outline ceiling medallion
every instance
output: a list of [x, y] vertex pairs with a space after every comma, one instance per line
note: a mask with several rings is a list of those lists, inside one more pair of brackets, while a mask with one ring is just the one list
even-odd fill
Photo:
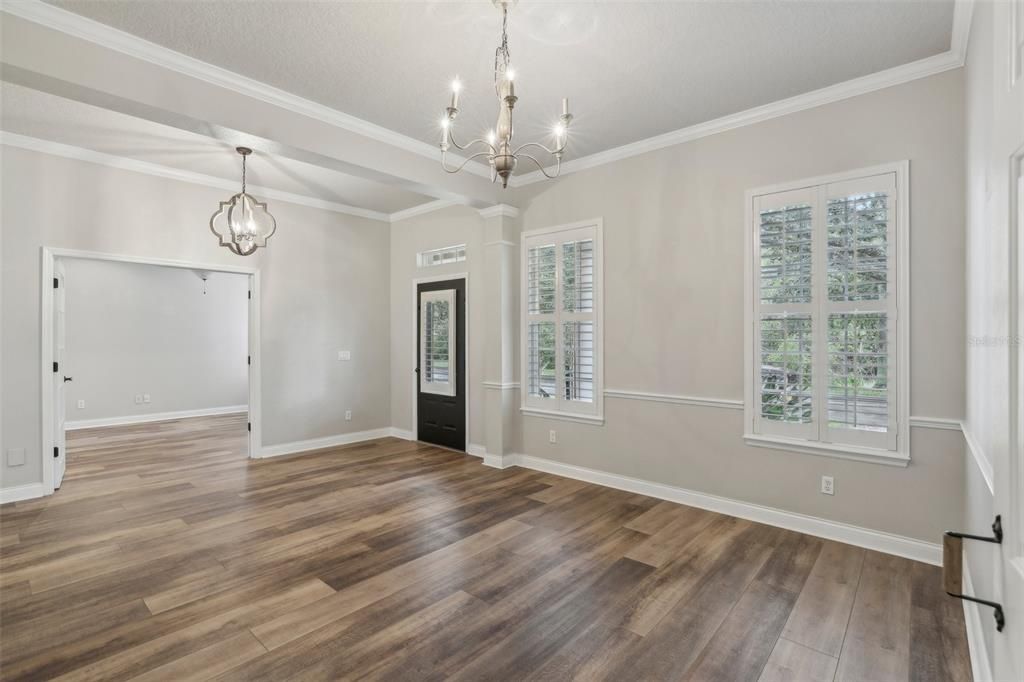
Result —
[[246, 192], [246, 157], [252, 153], [251, 149], [237, 146], [236, 150], [242, 157], [242, 191], [225, 202], [220, 202], [219, 210], [210, 218], [210, 229], [219, 238], [220, 244], [238, 255], [247, 256], [255, 252], [257, 248], [266, 246], [267, 241], [276, 231], [276, 220], [267, 210], [267, 203], [259, 202]]
[[[486, 157], [490, 165], [492, 182], [501, 177], [503, 187], [507, 187], [509, 179], [521, 158], [531, 160], [547, 178], [557, 177], [560, 171], [560, 162], [567, 143], [568, 127], [573, 118], [568, 109], [568, 99], [563, 98], [561, 115], [553, 130], [554, 149], [537, 142], [528, 142], [516, 148], [512, 146], [513, 131], [512, 112], [518, 98], [515, 93], [515, 74], [511, 67], [507, 35], [508, 9], [516, 0], [492, 0], [502, 13], [501, 41], [495, 53], [494, 84], [499, 106], [497, 124], [495, 130], [490, 131], [486, 139], [477, 139], [463, 145], [458, 144], [453, 137], [452, 128], [459, 111], [458, 106], [461, 83], [456, 79], [452, 84], [451, 100], [442, 119], [441, 162], [444, 170], [450, 173], [457, 173], [471, 160]], [[461, 151], [470, 151], [476, 145], [483, 145], [483, 150], [471, 155], [459, 167], [451, 168], [446, 164], [446, 154], [450, 145]], [[527, 148], [536, 148], [554, 157], [556, 163], [554, 173], [549, 173], [533, 155], [522, 153]]]

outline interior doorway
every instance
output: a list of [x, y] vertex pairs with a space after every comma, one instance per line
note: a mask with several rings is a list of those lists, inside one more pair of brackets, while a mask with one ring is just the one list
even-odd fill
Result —
[[67, 431], [74, 429], [128, 429], [135, 433], [186, 419], [228, 414], [244, 421], [244, 450], [249, 458], [260, 456], [259, 272], [256, 268], [238, 267], [43, 248], [42, 348], [43, 480], [46, 495], [61, 487], [67, 467]]
[[416, 371], [415, 415], [416, 435], [418, 440], [461, 451], [466, 451], [467, 410], [466, 369], [467, 342], [466, 305], [466, 277], [459, 277], [443, 280], [418, 282], [416, 286]]

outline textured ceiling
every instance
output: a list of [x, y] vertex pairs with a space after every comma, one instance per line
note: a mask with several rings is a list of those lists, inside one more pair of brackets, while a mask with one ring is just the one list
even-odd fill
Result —
[[[560, 97], [569, 96], [576, 117], [569, 158], [590, 154], [944, 52], [950, 47], [954, 0], [821, 0], [741, 2], [523, 2], [512, 10], [509, 29], [512, 60], [517, 72], [517, 134], [520, 141], [546, 135], [560, 112]], [[476, 135], [491, 127], [496, 108], [491, 81], [500, 17], [490, 2], [276, 2], [194, 1], [57, 0], [51, 3], [184, 53], [421, 140], [435, 142], [449, 82], [457, 73], [465, 83], [458, 129], [464, 135]]]
[[[234, 181], [240, 181], [240, 160], [230, 146], [209, 137], [191, 133], [8, 83], [0, 84], [0, 99], [3, 103], [0, 126], [4, 131], [57, 142], [183, 171]], [[304, 163], [263, 154], [257, 154], [250, 158], [247, 171], [248, 182], [253, 185], [390, 214], [429, 201], [433, 198]]]

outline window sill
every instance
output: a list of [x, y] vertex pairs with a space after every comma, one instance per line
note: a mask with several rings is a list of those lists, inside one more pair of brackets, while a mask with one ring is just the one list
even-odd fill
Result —
[[744, 434], [744, 441], [750, 446], [790, 451], [800, 453], [866, 462], [891, 466], [906, 467], [910, 461], [909, 455], [902, 453], [866, 447], [811, 442], [802, 440], [775, 436], [768, 436], [756, 434]]
[[520, 412], [525, 416], [529, 416], [594, 425], [598, 426], [603, 425], [604, 421], [603, 416], [582, 414], [569, 412], [563, 412], [544, 410], [527, 407], [521, 407]]

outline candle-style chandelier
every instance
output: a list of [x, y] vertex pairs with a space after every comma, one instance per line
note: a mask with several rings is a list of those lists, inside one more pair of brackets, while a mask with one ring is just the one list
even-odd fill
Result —
[[[461, 83], [456, 79], [452, 84], [451, 100], [442, 119], [441, 162], [444, 170], [450, 173], [458, 173], [468, 162], [486, 156], [490, 165], [492, 182], [501, 177], [503, 187], [507, 187], [509, 179], [521, 158], [531, 160], [547, 178], [557, 177], [560, 171], [560, 162], [567, 143], [568, 127], [573, 118], [568, 109], [568, 98], [563, 98], [561, 116], [553, 131], [555, 141], [553, 149], [537, 142], [529, 142], [513, 148], [513, 109], [518, 98], [515, 93], [515, 75], [510, 63], [507, 33], [508, 10], [517, 0], [491, 0], [502, 13], [501, 41], [495, 53], [494, 74], [494, 84], [499, 106], [496, 128], [489, 133], [486, 139], [476, 139], [462, 146], [454, 140], [452, 129], [457, 115]], [[458, 167], [450, 168], [446, 163], [446, 153], [451, 145], [461, 151], [471, 151], [475, 145], [483, 145], [483, 150], [468, 157]], [[531, 148], [542, 150], [555, 158], [555, 170], [551, 174], [538, 159], [522, 151]]]

